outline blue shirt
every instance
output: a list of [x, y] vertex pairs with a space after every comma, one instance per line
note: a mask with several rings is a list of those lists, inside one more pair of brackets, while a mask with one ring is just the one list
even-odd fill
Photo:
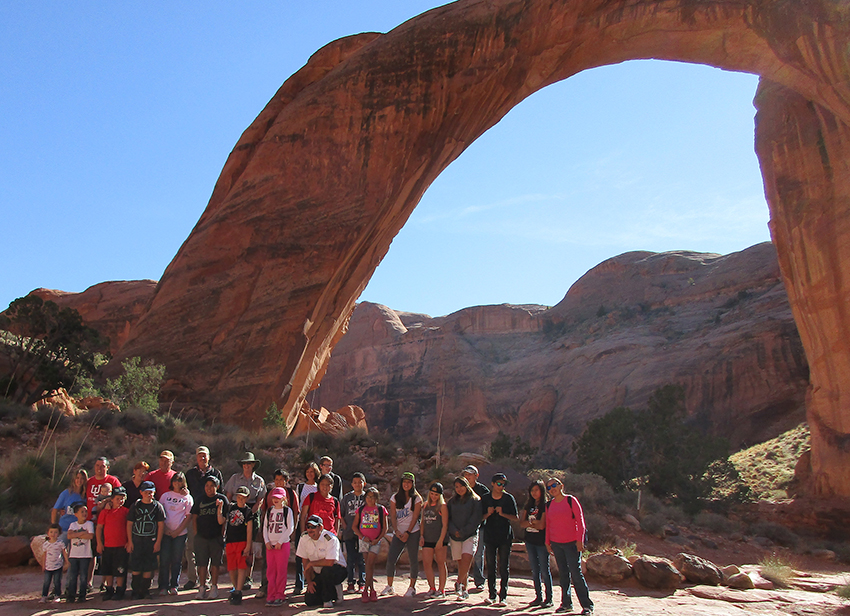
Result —
[[71, 523], [77, 520], [73, 512], [73, 506], [78, 503], [86, 504], [86, 499], [78, 493], [69, 491], [67, 488], [59, 496], [53, 508], [64, 511], [59, 520], [59, 524], [62, 532], [67, 532]]

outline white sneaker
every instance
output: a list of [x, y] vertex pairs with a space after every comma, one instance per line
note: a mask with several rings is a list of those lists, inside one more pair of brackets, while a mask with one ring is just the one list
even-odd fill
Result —
[[469, 598], [469, 594], [467, 590], [466, 589], [462, 589], [458, 594], [457, 599], [459, 601], [468, 600]]
[[208, 594], [208, 598], [211, 599], [217, 599], [219, 595], [218, 593], [218, 589], [217, 585], [213, 585], [210, 589]]
[[493, 603], [493, 607], [506, 607], [507, 605], [505, 601], [501, 600], [500, 600]]
[[205, 599], [207, 592], [207, 588], [205, 585], [201, 585], [198, 589], [198, 591], [196, 595], [196, 598], [201, 600]]
[[416, 592], [414, 587], [409, 587], [403, 596], [408, 597], [412, 597], [416, 595]]
[[334, 605], [332, 601], [327, 601], [329, 602], [324, 602], [323, 605], [324, 608], [332, 608]]
[[495, 600], [494, 598], [488, 597], [484, 599], [484, 604], [486, 605], [490, 605], [494, 604]]
[[387, 596], [394, 595], [394, 589], [392, 586], [388, 585], [380, 592], [380, 596]]

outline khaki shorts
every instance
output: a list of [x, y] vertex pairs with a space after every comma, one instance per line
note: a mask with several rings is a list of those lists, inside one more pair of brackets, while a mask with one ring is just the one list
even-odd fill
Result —
[[377, 542], [376, 544], [372, 545], [367, 541], [361, 538], [359, 540], [359, 552], [365, 554], [370, 552], [376, 554], [380, 554], [381, 548], [381, 541]]
[[478, 545], [478, 533], [476, 532], [473, 536], [461, 542], [453, 539], [451, 541], [451, 552], [452, 560], [458, 561], [461, 560], [463, 554], [475, 555]]

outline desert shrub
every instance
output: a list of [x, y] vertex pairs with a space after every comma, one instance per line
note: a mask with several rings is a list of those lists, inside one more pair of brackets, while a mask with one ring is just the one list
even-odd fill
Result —
[[83, 413], [77, 416], [77, 421], [80, 423], [90, 424], [97, 428], [107, 431], [111, 430], [119, 424], [119, 418], [120, 414], [109, 409], [103, 408], [102, 409], [90, 410]]
[[160, 422], [159, 418], [143, 409], [133, 407], [119, 413], [117, 424], [123, 428], [129, 433], [136, 434], [146, 435], [155, 433]]
[[35, 412], [33, 416], [37, 424], [42, 427], [46, 427], [51, 430], [55, 428], [57, 431], [67, 429], [69, 424], [69, 419], [63, 414], [61, 410], [52, 406], [46, 405], [38, 408]]
[[342, 441], [349, 447], [357, 446], [362, 447], [370, 447], [375, 445], [376, 441], [372, 438], [370, 436], [367, 431], [361, 428], [352, 428], [347, 430], [342, 437]]
[[662, 536], [664, 527], [667, 523], [666, 517], [660, 513], [650, 513], [642, 517], [640, 521], [641, 528], [643, 531], [656, 536]]
[[6, 480], [9, 502], [14, 508], [22, 508], [42, 504], [52, 492], [50, 479], [51, 469], [44, 459], [39, 460], [31, 456], [23, 459], [7, 472]]
[[790, 580], [793, 576], [793, 566], [788, 560], [774, 553], [772, 555], [765, 557], [759, 561], [759, 570], [761, 575], [766, 579], [772, 582], [777, 586], [782, 587], [787, 587]]
[[309, 447], [305, 447], [299, 450], [297, 458], [299, 462], [301, 467], [305, 467], [309, 462], [318, 462], [319, 457], [318, 453], [315, 448]]
[[850, 564], [850, 544], [846, 543], [836, 543], [832, 544], [831, 548], [836, 554], [836, 561], [846, 564]]
[[264, 428], [280, 427], [285, 426], [285, 419], [275, 402], [272, 402], [266, 410], [262, 423]]
[[694, 521], [695, 525], [721, 535], [729, 535], [740, 530], [737, 524], [726, 517], [712, 512], [701, 512], [694, 517]]
[[613, 532], [609, 524], [606, 516], [591, 512], [586, 511], [584, 515], [586, 526], [588, 543], [593, 546], [597, 546], [606, 541], [613, 539]]
[[0, 507], [0, 536], [25, 536], [30, 537], [45, 533], [48, 519], [50, 518], [45, 515], [45, 508], [53, 504], [52, 499], [49, 504], [45, 503], [26, 507]]
[[21, 436], [22, 432], [21, 428], [15, 423], [10, 424], [4, 424], [0, 425], [0, 437], [17, 438]]
[[[32, 414], [31, 407], [24, 404], [17, 403], [5, 398], [0, 397], [0, 421], [6, 422], [15, 421], [19, 418], [24, 417], [30, 418]], [[0, 396], [4, 392], [0, 389]]]
[[845, 584], [838, 587], [835, 592], [841, 599], [846, 600], [850, 600], [850, 584]]
[[124, 410], [133, 409], [141, 409], [153, 413], [158, 409], [159, 391], [164, 381], [165, 365], [158, 365], [149, 360], [143, 361], [138, 357], [131, 357], [122, 362], [123, 374], [115, 379], [108, 379], [103, 392]]
[[766, 521], [759, 521], [750, 526], [749, 530], [750, 534], [766, 537], [776, 543], [785, 547], [792, 548], [796, 547], [800, 540], [798, 535], [789, 529], [779, 524]]

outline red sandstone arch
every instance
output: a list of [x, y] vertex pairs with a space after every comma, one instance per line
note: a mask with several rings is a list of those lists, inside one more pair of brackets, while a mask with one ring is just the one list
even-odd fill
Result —
[[416, 17], [386, 34], [365, 33], [330, 43], [287, 81], [242, 136], [223, 169], [206, 211], [164, 274], [151, 304], [119, 355], [154, 357], [169, 368], [168, 396], [254, 426], [272, 400], [288, 413], [297, 410], [323, 369], [361, 291], [431, 181], [473, 141], [531, 93], [585, 69], [632, 59], [653, 58], [694, 62], [761, 75], [757, 142], [783, 273], [811, 366], [810, 422], [813, 430], [812, 464], [819, 492], [850, 495], [850, 348], [846, 342], [850, 280], [850, 64], [850, 14], [846, 2], [781, 0], [462, 0]]

